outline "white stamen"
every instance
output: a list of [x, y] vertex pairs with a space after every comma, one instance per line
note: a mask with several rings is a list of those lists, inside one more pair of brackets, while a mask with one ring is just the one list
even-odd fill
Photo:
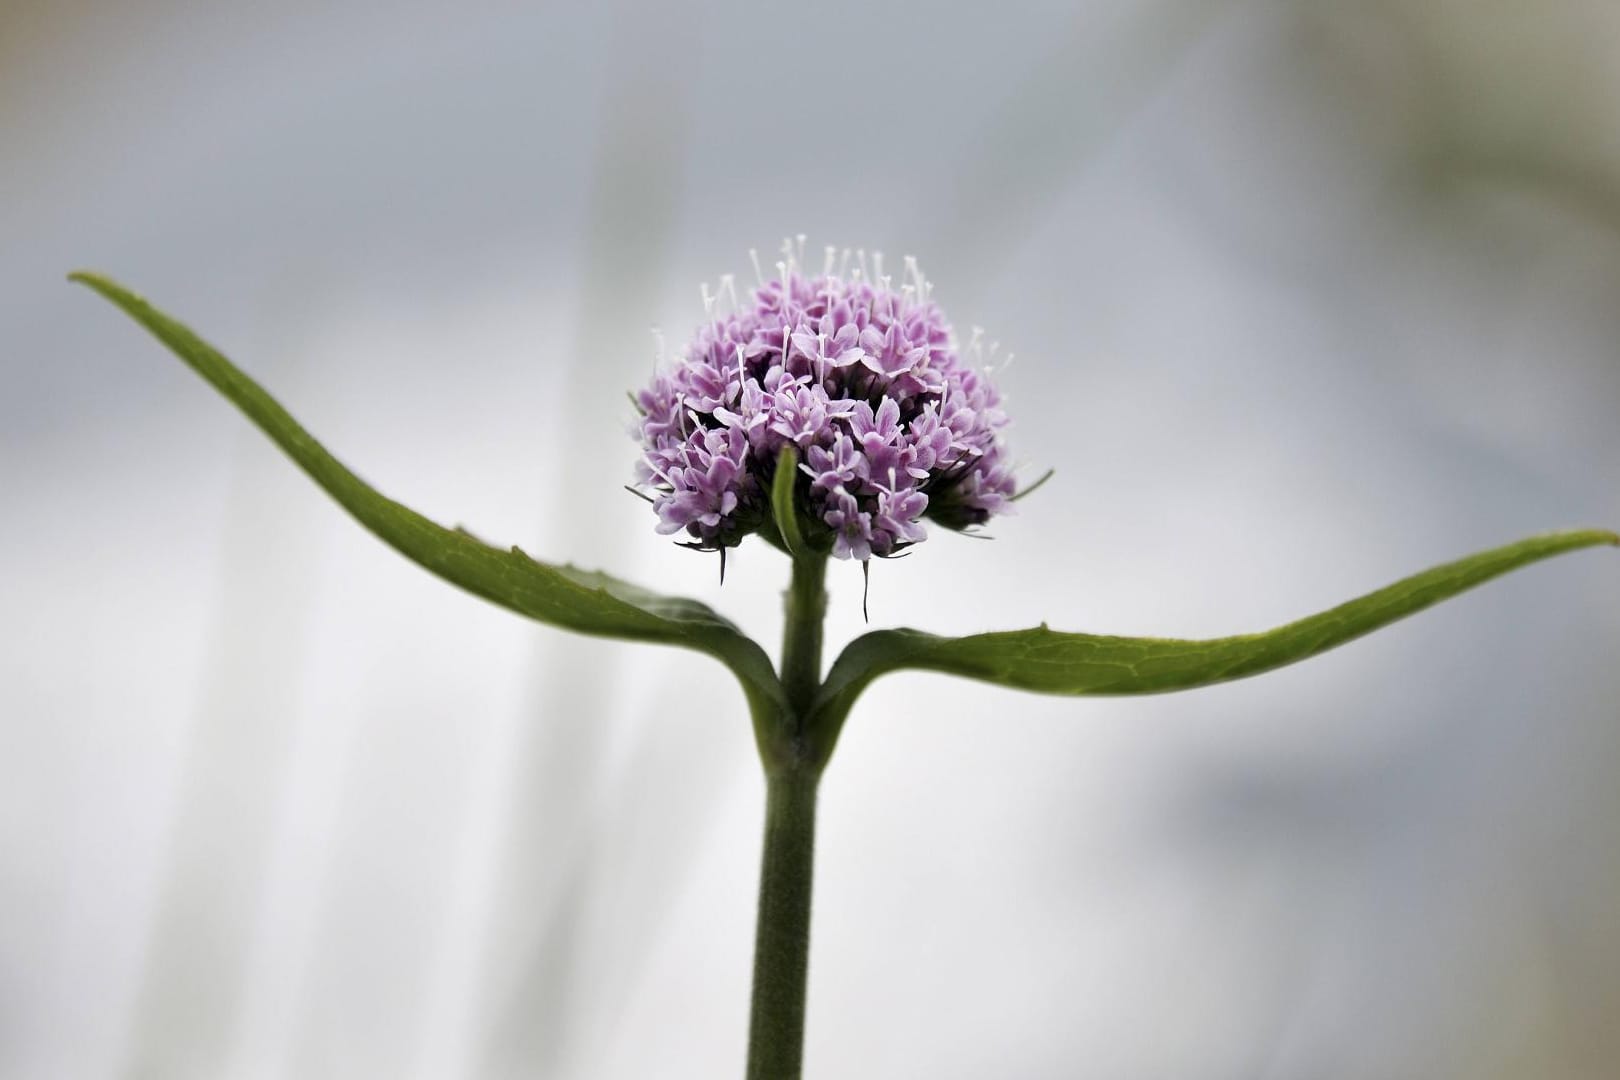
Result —
[[714, 298], [711, 294], [707, 282], [700, 284], [700, 293], [703, 302], [706, 318], [712, 318], [714, 313]]
[[882, 252], [874, 250], [872, 254], [873, 264], [873, 274], [875, 278], [884, 282], [886, 289], [888, 279], [884, 273]]
[[659, 464], [650, 458], [645, 458], [644, 462], [651, 471], [661, 480], [667, 485], [674, 486], [668, 472], [661, 468]]
[[801, 233], [796, 235], [797, 244], [797, 248], [796, 252], [798, 265], [803, 267], [805, 246], [807, 238], [806, 234]]
[[852, 251], [848, 248], [844, 248], [841, 254], [839, 268], [839, 277], [847, 277], [847, 270]]
[[822, 272], [823, 276], [831, 276], [833, 265], [836, 255], [836, 248], [832, 245], [827, 245], [824, 249], [824, 263]]
[[762, 288], [765, 284], [758, 255], [757, 249], [749, 248], [749, 256], [756, 278], [756, 286]]
[[740, 305], [735, 284], [735, 275], [728, 273], [722, 275], [720, 279], [720, 295], [725, 298], [729, 298], [732, 313], [739, 311]]

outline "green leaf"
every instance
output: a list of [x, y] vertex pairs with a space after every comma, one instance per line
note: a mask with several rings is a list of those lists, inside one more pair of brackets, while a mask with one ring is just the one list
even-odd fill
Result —
[[786, 551], [791, 557], [798, 558], [810, 552], [800, 529], [798, 516], [794, 503], [794, 493], [798, 462], [796, 448], [791, 444], [782, 449], [778, 457], [771, 490], [771, 504], [778, 534]]
[[377, 492], [336, 459], [263, 389], [189, 329], [114, 282], [98, 275], [80, 272], [69, 276], [104, 296], [149, 331], [249, 417], [318, 484], [366, 528], [403, 555], [442, 578], [478, 596], [540, 622], [591, 635], [683, 646], [714, 656], [732, 669], [754, 705], [782, 702], [780, 684], [763, 649], [700, 601], [657, 594], [597, 572], [539, 562], [515, 547], [507, 551], [484, 543], [462, 529], [447, 529]]
[[1620, 536], [1605, 530], [1581, 530], [1537, 536], [1430, 569], [1342, 605], [1267, 632], [1207, 640], [1139, 638], [1056, 632], [1046, 627], [948, 638], [909, 629], [876, 630], [852, 641], [834, 663], [818, 699], [815, 723], [829, 727], [832, 739], [854, 699], [875, 677], [904, 668], [931, 670], [1042, 693], [1073, 695], [1133, 695], [1185, 690], [1255, 675], [1315, 656], [1517, 568], [1562, 553], [1597, 545], [1620, 545]]

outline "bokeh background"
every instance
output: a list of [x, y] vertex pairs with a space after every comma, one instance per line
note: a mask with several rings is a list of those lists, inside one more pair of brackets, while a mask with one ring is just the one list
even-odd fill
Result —
[[[623, 391], [649, 374], [655, 325], [678, 343], [701, 315], [698, 287], [790, 234], [921, 257], [957, 325], [984, 324], [1018, 359], [1004, 373], [1018, 458], [1058, 477], [983, 545], [945, 535], [872, 575], [872, 620], [957, 632], [1035, 624], [1126, 633], [1210, 635], [1269, 627], [1450, 557], [1555, 526], [1620, 525], [1620, 9], [1604, 0], [1091, 1], [981, 5], [101, 3], [7, 1], [0, 8], [0, 1067], [4, 1078], [711, 1077], [741, 1074], [763, 790], [740, 698], [719, 666], [680, 652], [567, 638], [450, 590], [365, 535], [197, 378], [64, 272], [85, 265], [119, 276], [211, 337], [369, 479], [441, 521], [715, 603], [774, 646], [782, 559], [755, 542], [717, 585], [714, 564], [655, 537], [645, 506], [622, 491], [634, 454]], [[1599, 1078], [1620, 1069], [1620, 559], [1598, 550], [1539, 566], [1325, 657], [1265, 678], [1162, 699], [1057, 701], [917, 674], [881, 681], [858, 708], [824, 786], [807, 1066], [812, 1077]], [[859, 572], [834, 566], [831, 644], [859, 633]]]

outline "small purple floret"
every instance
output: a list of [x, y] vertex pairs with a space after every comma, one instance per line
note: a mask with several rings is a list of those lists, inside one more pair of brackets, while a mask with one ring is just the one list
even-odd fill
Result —
[[653, 493], [659, 533], [684, 533], [703, 550], [730, 546], [771, 523], [769, 494], [778, 456], [790, 443], [799, 450], [799, 503], [823, 529], [811, 538], [840, 558], [886, 557], [926, 538], [924, 517], [953, 530], [975, 526], [1008, 509], [1016, 486], [999, 433], [1007, 421], [987, 372], [963, 363], [929, 284], [908, 258], [905, 285], [895, 290], [877, 262], [870, 272], [834, 273], [830, 249], [825, 273], [812, 278], [800, 273], [790, 244], [777, 277], [758, 286], [747, 305], [733, 302], [728, 313], [712, 313], [671, 370], [662, 371], [635, 397], [641, 416], [635, 430], [644, 448], [637, 479]]

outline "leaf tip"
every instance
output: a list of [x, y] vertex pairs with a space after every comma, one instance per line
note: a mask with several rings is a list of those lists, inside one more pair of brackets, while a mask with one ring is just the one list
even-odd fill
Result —
[[1584, 541], [1583, 546], [1601, 545], [1606, 546], [1620, 546], [1620, 531], [1600, 528], [1589, 528], [1581, 530], [1573, 530], [1567, 533], [1553, 535], [1566, 535], [1579, 541]]
[[116, 300], [121, 296], [130, 296], [130, 294], [110, 278], [97, 272], [82, 269], [69, 272], [66, 277], [67, 281], [84, 286], [109, 299]]

